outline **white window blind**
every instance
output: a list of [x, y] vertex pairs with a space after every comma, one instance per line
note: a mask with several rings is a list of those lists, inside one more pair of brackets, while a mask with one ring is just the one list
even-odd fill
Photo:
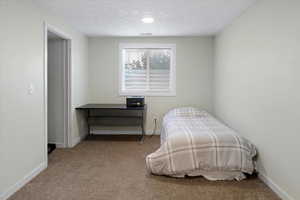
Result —
[[146, 96], [149, 95], [164, 96], [175, 95], [175, 65], [174, 61], [175, 53], [174, 45], [171, 46], [151, 45], [151, 49], [148, 45], [139, 46], [127, 45], [120, 45], [121, 62], [120, 85], [120, 95], [142, 95]]

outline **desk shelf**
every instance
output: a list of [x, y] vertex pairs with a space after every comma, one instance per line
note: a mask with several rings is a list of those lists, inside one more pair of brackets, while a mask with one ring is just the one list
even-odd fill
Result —
[[133, 126], [141, 128], [141, 141], [145, 134], [145, 129], [144, 131], [146, 115], [147, 107], [145, 104], [143, 107], [127, 107], [126, 104], [88, 104], [83, 106], [76, 108], [76, 110], [81, 110], [87, 112], [86, 118], [88, 126], [88, 134], [91, 134], [91, 127], [98, 126], [106, 127], [105, 131], [106, 129], [108, 132], [107, 127], [133, 127]]

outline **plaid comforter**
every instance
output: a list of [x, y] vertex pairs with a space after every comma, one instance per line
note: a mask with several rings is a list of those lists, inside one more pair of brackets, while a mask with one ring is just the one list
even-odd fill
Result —
[[251, 174], [254, 170], [253, 158], [256, 154], [255, 147], [247, 140], [238, 135], [237, 133], [214, 118], [209, 113], [193, 108], [178, 108], [170, 111], [164, 116], [161, 135], [161, 146], [157, 151], [147, 156], [146, 160], [147, 168], [151, 173], [159, 175], [168, 175], [172, 176], [181, 175], [187, 175], [192, 174], [193, 171], [210, 172], [240, 172], [241, 175], [242, 172]]

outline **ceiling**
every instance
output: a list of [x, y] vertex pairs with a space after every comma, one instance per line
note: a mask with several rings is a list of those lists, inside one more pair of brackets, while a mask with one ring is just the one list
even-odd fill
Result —
[[[151, 33], [155, 36], [187, 36], [210, 35], [214, 35], [231, 22], [234, 18], [238, 16], [257, 0], [50, 0], [33, 0], [41, 7], [50, 11], [51, 13], [62, 17], [76, 29], [89, 36], [139, 36], [143, 33]], [[152, 16], [156, 22], [150, 24], [142, 24], [141, 19], [146, 16]]]

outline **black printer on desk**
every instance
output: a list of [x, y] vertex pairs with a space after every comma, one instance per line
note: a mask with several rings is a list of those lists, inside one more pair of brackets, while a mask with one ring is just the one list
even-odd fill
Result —
[[144, 97], [127, 97], [126, 99], [126, 103], [127, 107], [143, 107], [145, 103], [144, 102]]

